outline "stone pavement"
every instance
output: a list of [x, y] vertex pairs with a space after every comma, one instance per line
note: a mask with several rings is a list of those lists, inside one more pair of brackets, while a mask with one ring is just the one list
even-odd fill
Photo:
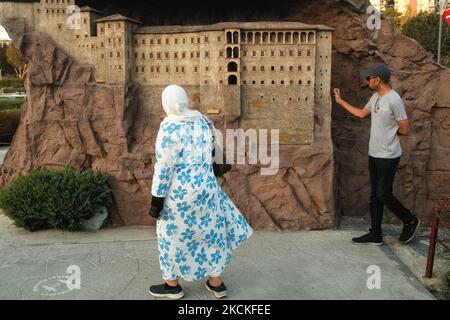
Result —
[[[408, 268], [402, 263], [388, 246], [355, 246], [349, 239], [360, 234], [359, 230], [348, 230], [348, 225], [342, 229], [336, 230], [289, 232], [257, 232], [241, 247], [236, 250], [232, 264], [223, 275], [231, 300], [251, 299], [435, 299]], [[67, 232], [52, 230], [31, 233], [13, 226], [7, 217], [0, 215], [0, 299], [154, 299], [147, 293], [148, 285], [161, 282], [157, 252], [157, 242], [154, 228], [135, 228], [125, 227], [94, 232]], [[181, 282], [185, 290], [185, 299], [214, 299], [205, 289], [203, 282]], [[80, 273], [80, 289], [68, 290], [66, 269], [72, 265], [78, 266]], [[367, 273], [369, 266], [379, 266], [382, 288], [369, 290], [367, 286], [368, 278], [374, 273]]]

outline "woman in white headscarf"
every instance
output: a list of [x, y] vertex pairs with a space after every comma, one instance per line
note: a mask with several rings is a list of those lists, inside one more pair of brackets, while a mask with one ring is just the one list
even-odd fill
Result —
[[152, 198], [150, 214], [157, 218], [157, 228], [159, 259], [164, 284], [151, 286], [149, 291], [153, 296], [180, 299], [185, 295], [177, 280], [182, 279], [189, 281], [207, 279], [205, 287], [218, 298], [226, 296], [226, 288], [220, 277], [225, 268], [230, 264], [233, 250], [243, 243], [252, 233], [251, 227], [219, 185], [214, 174], [212, 152], [214, 147], [212, 130], [215, 130], [212, 121], [197, 111], [189, 109], [189, 99], [184, 89], [175, 85], [170, 85], [163, 90], [162, 97], [163, 109], [167, 115], [161, 123], [156, 142], [156, 160], [152, 184]]

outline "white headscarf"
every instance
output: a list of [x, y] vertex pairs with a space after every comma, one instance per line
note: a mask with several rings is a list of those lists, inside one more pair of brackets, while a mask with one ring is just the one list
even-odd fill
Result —
[[197, 119], [203, 115], [198, 111], [189, 109], [189, 99], [185, 90], [181, 87], [177, 85], [169, 85], [163, 90], [162, 95], [162, 105], [164, 110], [167, 115], [163, 121], [170, 120], [193, 120]]

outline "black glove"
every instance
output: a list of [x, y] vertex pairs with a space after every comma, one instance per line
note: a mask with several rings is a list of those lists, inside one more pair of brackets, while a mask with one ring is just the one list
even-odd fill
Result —
[[161, 197], [152, 196], [149, 213], [150, 216], [156, 219], [158, 219], [161, 211], [162, 211], [164, 203], [164, 199], [165, 198]]

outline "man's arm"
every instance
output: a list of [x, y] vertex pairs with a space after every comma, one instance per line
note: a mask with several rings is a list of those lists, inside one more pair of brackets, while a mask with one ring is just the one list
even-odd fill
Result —
[[348, 111], [354, 115], [360, 118], [364, 118], [368, 116], [370, 114], [370, 110], [363, 108], [361, 109], [353, 106], [348, 103], [342, 99], [341, 100], [340, 91], [337, 87], [334, 90], [336, 102], [343, 107]]
[[398, 124], [399, 128], [397, 132], [398, 135], [404, 136], [408, 136], [410, 132], [409, 127], [409, 123], [407, 119], [403, 120], [398, 121]]

